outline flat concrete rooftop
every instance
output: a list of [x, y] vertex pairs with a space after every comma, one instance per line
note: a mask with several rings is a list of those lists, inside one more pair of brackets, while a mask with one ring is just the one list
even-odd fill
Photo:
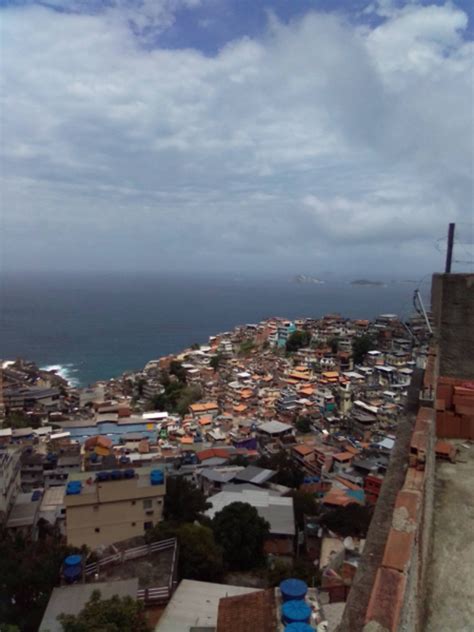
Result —
[[465, 442], [455, 441], [460, 451], [457, 463], [436, 462], [435, 498], [433, 532], [433, 546], [427, 572], [425, 632], [445, 632], [449, 630], [460, 632], [472, 632], [474, 628], [474, 443]]

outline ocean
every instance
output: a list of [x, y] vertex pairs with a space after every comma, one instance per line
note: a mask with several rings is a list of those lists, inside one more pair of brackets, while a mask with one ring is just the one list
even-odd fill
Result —
[[346, 282], [328, 282], [321, 285], [296, 283], [289, 279], [210, 278], [185, 276], [155, 276], [148, 274], [77, 274], [4, 275], [0, 288], [0, 358], [5, 361], [19, 357], [35, 361], [39, 366], [54, 368], [73, 383], [82, 386], [119, 375], [125, 371], [140, 369], [151, 359], [179, 351], [196, 342], [205, 343], [210, 335], [229, 330], [238, 324], [253, 323], [270, 316], [296, 317], [315, 317], [334, 312], [353, 318], [373, 318], [381, 313], [395, 313], [406, 318], [412, 311], [411, 306], [415, 283], [389, 283], [385, 286], [353, 286]]

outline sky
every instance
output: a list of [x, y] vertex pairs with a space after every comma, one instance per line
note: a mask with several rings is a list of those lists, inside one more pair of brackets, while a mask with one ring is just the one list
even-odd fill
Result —
[[448, 221], [457, 222], [463, 252], [472, 247], [473, 195], [473, 33], [474, 5], [470, 1], [446, 2], [375, 0], [161, 0], [0, 0], [1, 154], [0, 266], [6, 271], [192, 271], [252, 274], [299, 274], [412, 278], [443, 269], [443, 250]]

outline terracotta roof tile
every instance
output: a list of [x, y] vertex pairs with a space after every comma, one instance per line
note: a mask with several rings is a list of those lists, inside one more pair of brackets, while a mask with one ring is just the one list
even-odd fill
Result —
[[243, 595], [222, 598], [219, 602], [217, 625], [216, 632], [248, 632], [249, 629], [256, 630], [260, 632], [274, 632], [276, 616], [275, 609], [276, 609], [273, 589], [263, 591], [255, 592]]

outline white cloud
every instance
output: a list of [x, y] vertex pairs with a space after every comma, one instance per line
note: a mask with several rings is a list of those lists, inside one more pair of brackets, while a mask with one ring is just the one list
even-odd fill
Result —
[[[312, 13], [286, 26], [271, 18], [267, 31], [258, 41], [246, 38], [230, 43], [213, 58], [190, 49], [174, 50], [144, 47], [129, 27], [131, 2], [117, 0], [111, 11], [76, 15], [74, 2], [64, 2], [65, 14], [39, 7], [4, 8], [2, 24], [3, 60], [3, 148], [5, 256], [12, 266], [29, 258], [29, 264], [51, 266], [57, 256], [67, 265], [122, 265], [125, 250], [130, 265], [145, 266], [156, 256], [171, 266], [173, 255], [185, 264], [212, 265], [217, 261], [244, 266], [300, 266], [306, 261], [305, 270], [329, 256], [342, 266], [354, 256], [369, 261], [360, 248], [397, 245], [418, 250], [419, 264], [429, 269], [438, 254], [430, 246], [449, 220], [469, 220], [472, 206], [472, 44], [462, 38], [467, 16], [454, 6], [385, 8], [387, 18], [378, 28], [354, 27], [334, 16]], [[180, 0], [142, 1], [132, 20], [142, 30], [153, 24], [154, 33], [170, 24]]]

